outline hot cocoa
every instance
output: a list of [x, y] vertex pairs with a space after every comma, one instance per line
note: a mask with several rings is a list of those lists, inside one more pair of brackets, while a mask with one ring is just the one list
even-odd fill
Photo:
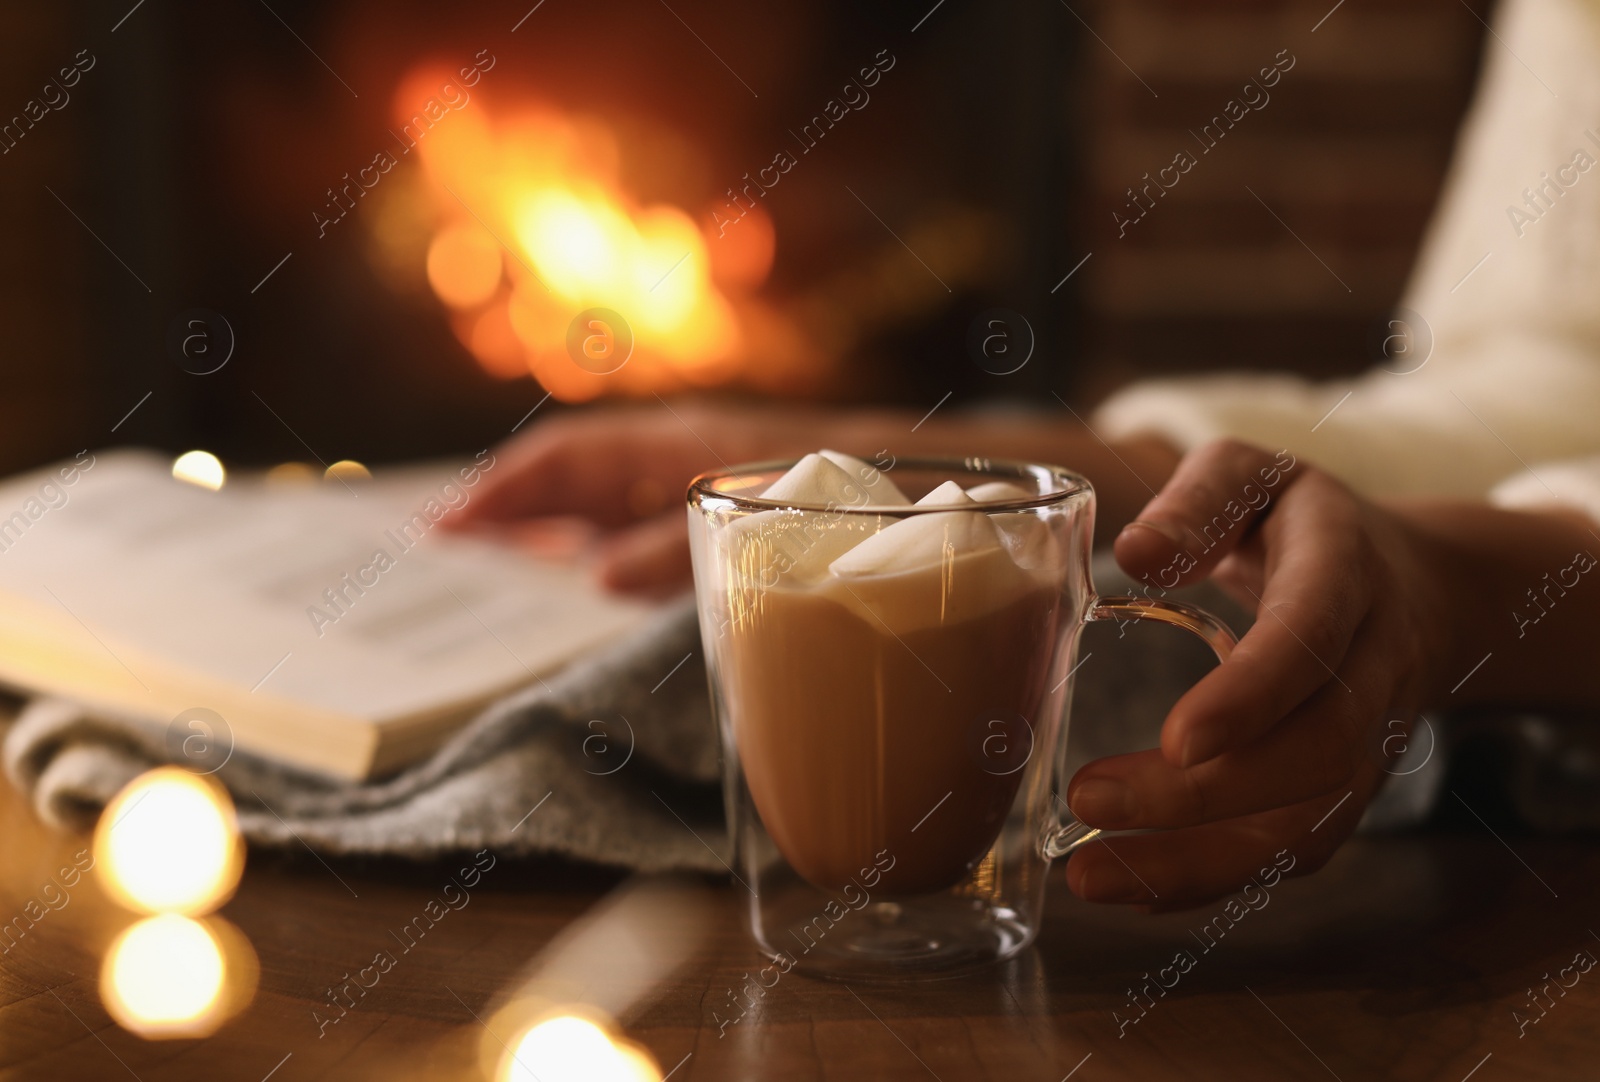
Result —
[[[908, 516], [775, 511], [749, 517], [726, 536], [720, 557], [733, 572], [716, 660], [746, 782], [768, 834], [792, 867], [815, 886], [838, 890], [883, 850], [895, 857], [879, 888], [890, 895], [943, 890], [966, 876], [992, 846], [1024, 776], [1019, 764], [1003, 764], [981, 752], [985, 718], [1037, 719], [1058, 634], [1061, 583], [1049, 560], [1030, 561], [1006, 535], [954, 484], [945, 484], [918, 502], [952, 509]], [[852, 471], [835, 456], [787, 478], [787, 488], [835, 493], [843, 506], [852, 498], [839, 479]], [[870, 505], [875, 509], [886, 494], [873, 491]]]

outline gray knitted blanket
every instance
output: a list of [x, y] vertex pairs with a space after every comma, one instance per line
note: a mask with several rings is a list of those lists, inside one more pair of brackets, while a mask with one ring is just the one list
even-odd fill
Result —
[[[550, 854], [606, 865], [652, 871], [671, 869], [723, 870], [727, 847], [718, 780], [720, 751], [710, 716], [700, 640], [691, 600], [671, 604], [639, 632], [484, 710], [430, 758], [387, 780], [341, 785], [236, 752], [216, 773], [236, 798], [242, 831], [253, 845], [298, 850], [302, 845], [324, 855], [428, 858], [488, 847], [508, 855]], [[26, 704], [9, 727], [3, 746], [4, 768], [44, 821], [64, 829], [85, 829], [121, 786], [169, 757], [163, 724], [93, 713], [61, 700], [39, 699]], [[1069, 738], [1068, 771], [1096, 757], [1154, 745], [1161, 721], [1178, 696], [1214, 664], [1202, 645], [1170, 629], [1145, 625], [1093, 625], [1085, 631]], [[1439, 792], [1445, 755], [1431, 746], [1423, 766], [1398, 768], [1368, 814], [1367, 826], [1402, 825], [1424, 818]], [[1245, 617], [1218, 592], [1204, 587], [1185, 598], [1214, 609], [1243, 631]], [[1101, 563], [1096, 577], [1109, 592], [1122, 584], [1112, 564]], [[1588, 777], [1589, 818], [1600, 818], [1593, 778]]]
[[[215, 773], [237, 801], [241, 830], [254, 846], [300, 847], [331, 855], [430, 857], [488, 847], [507, 855], [543, 853], [650, 871], [678, 868], [721, 870], [714, 848], [724, 847], [721, 804], [715, 785], [719, 768], [693, 606], [687, 599], [668, 607], [635, 635], [487, 708], [427, 760], [387, 780], [342, 785], [237, 752]], [[125, 783], [168, 758], [165, 726], [140, 719], [93, 714], [60, 699], [36, 699], [22, 709], [4, 739], [4, 768], [44, 821], [68, 829], [84, 829]]]

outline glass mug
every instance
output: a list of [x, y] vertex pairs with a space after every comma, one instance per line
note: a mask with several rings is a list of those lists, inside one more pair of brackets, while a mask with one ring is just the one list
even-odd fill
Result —
[[[912, 500], [949, 479], [991, 497], [972, 505], [867, 506], [878, 471], [864, 464], [842, 499], [818, 506], [759, 498], [794, 462], [765, 462], [701, 475], [688, 489], [692, 559], [714, 717], [720, 734], [732, 872], [749, 895], [748, 920], [753, 939], [781, 970], [857, 979], [960, 970], [1008, 958], [1028, 946], [1040, 927], [1048, 865], [1101, 833], [1071, 817], [1064, 803], [1066, 731], [1081, 629], [1092, 619], [1151, 619], [1186, 628], [1225, 660], [1236, 640], [1224, 623], [1193, 607], [1148, 598], [1096, 596], [1089, 576], [1095, 500], [1089, 481], [1064, 469], [994, 460], [927, 458], [896, 463], [892, 479]], [[918, 516], [945, 516], [921, 524], [921, 570], [845, 574], [831, 561], [893, 524]]]

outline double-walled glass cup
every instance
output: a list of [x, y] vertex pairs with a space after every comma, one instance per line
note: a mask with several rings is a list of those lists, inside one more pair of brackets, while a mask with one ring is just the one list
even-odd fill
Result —
[[[1236, 641], [1222, 622], [1194, 608], [1149, 598], [1096, 596], [1089, 576], [1095, 497], [1086, 479], [1056, 467], [973, 458], [899, 461], [888, 474], [910, 501], [952, 479], [979, 502], [969, 505], [869, 504], [880, 470], [863, 465], [841, 498], [813, 506], [760, 498], [794, 462], [757, 463], [700, 476], [688, 490], [693, 565], [713, 709], [722, 745], [732, 871], [748, 898], [749, 930], [778, 971], [860, 979], [960, 970], [1010, 957], [1029, 945], [1039, 929], [1049, 863], [1099, 834], [1071, 817], [1064, 802], [1066, 732], [1080, 632], [1090, 619], [1155, 619], [1195, 632], [1223, 659]], [[923, 516], [916, 528], [884, 531]]]

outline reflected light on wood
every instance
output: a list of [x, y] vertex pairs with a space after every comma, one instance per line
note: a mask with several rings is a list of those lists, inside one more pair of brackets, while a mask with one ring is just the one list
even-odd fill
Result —
[[479, 1047], [485, 1076], [500, 1082], [558, 1082], [568, 1079], [660, 1080], [659, 1068], [648, 1052], [618, 1036], [613, 1019], [623, 1019], [679, 967], [699, 952], [707, 937], [711, 899], [707, 889], [686, 877], [632, 879], [562, 931], [530, 965], [526, 978], [509, 988], [489, 1019]]
[[655, 1060], [640, 1047], [624, 1040], [613, 1038], [601, 1024], [576, 1014], [559, 1014], [536, 1024], [525, 1033], [506, 1058], [503, 1082], [660, 1082], [661, 1075]]
[[226, 922], [215, 920], [202, 922], [174, 914], [163, 914], [134, 922], [115, 939], [104, 960], [100, 984], [101, 999], [108, 1013], [123, 1028], [145, 1039], [193, 1038], [207, 1036], [252, 999], [259, 973], [255, 955], [244, 936]]

